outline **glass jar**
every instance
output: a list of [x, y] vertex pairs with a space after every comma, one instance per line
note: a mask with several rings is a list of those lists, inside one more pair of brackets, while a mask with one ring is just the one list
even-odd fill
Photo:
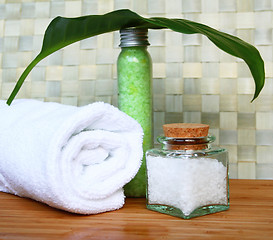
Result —
[[[161, 149], [154, 149], [148, 150], [146, 154], [147, 170], [147, 208], [152, 210], [186, 219], [226, 210], [229, 209], [229, 190], [228, 167], [228, 153], [225, 149], [210, 145], [214, 142], [215, 137], [207, 134], [209, 125], [195, 124], [167, 124], [163, 125], [165, 136], [158, 138], [158, 142], [162, 145]], [[206, 127], [207, 131], [202, 132]], [[177, 135], [177, 131], [182, 132]]]
[[[118, 87], [118, 105], [119, 109], [138, 121], [142, 127], [144, 132], [143, 143], [143, 149], [144, 153], [149, 149], [153, 147], [152, 106], [152, 61], [150, 55], [147, 50], [147, 46], [149, 45], [148, 38], [148, 30], [141, 28], [129, 28], [120, 30], [121, 42], [120, 46], [122, 51], [119, 55], [117, 63]], [[146, 176], [145, 171], [146, 165], [145, 156], [144, 154], [142, 164], [137, 174], [133, 180], [124, 187], [126, 197], [145, 197], [146, 193]]]

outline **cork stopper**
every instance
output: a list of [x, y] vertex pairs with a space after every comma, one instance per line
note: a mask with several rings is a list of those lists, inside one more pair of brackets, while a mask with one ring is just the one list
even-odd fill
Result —
[[[172, 150], [198, 150], [205, 149], [207, 146], [206, 139], [198, 140], [198, 138], [203, 138], [207, 136], [208, 136], [209, 127], [210, 126], [205, 124], [185, 123], [174, 123], [172, 124], [167, 124], [163, 125], [163, 129], [165, 136], [166, 137], [175, 138], [172, 140], [168, 140], [168, 144], [166, 144], [166, 148]], [[196, 139], [192, 141], [187, 141], [190, 139]], [[182, 139], [186, 139], [185, 140], [181, 141]]]
[[208, 135], [209, 127], [210, 126], [205, 124], [187, 123], [173, 123], [171, 124], [167, 124], [163, 125], [163, 130], [166, 137], [179, 138], [197, 138], [204, 137]]

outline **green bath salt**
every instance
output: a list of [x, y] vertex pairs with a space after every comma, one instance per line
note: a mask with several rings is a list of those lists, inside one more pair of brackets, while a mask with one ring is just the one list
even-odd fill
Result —
[[128, 197], [144, 197], [146, 194], [146, 170], [145, 152], [153, 146], [152, 125], [152, 63], [151, 58], [147, 50], [148, 41], [147, 40], [147, 29], [125, 29], [121, 31], [121, 43], [120, 45], [122, 49], [117, 61], [118, 83], [118, 101], [119, 109], [138, 121], [142, 127], [144, 132], [143, 145], [143, 149], [144, 153], [141, 167], [134, 179], [125, 186], [125, 195]]

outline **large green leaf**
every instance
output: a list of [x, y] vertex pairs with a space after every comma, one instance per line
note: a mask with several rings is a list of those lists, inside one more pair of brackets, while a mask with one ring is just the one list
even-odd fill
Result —
[[224, 33], [205, 25], [191, 21], [183, 19], [153, 18], [144, 18], [133, 12], [125, 9], [111, 12], [104, 15], [92, 15], [75, 18], [69, 18], [57, 17], [51, 21], [45, 33], [42, 48], [40, 52], [37, 56], [27, 67], [20, 77], [7, 102], [9, 106], [17, 94], [27, 76], [37, 63], [49, 55], [58, 50], [75, 42], [101, 34], [118, 30], [129, 27], [133, 27], [155, 29], [159, 29], [168, 28], [174, 31], [187, 34], [193, 34], [198, 33], [206, 36], [218, 47], [224, 51], [236, 57], [242, 58], [249, 67], [255, 82], [255, 91], [253, 101], [259, 94], [264, 85], [265, 74], [264, 69], [264, 63], [257, 49], [253, 46], [234, 36]]

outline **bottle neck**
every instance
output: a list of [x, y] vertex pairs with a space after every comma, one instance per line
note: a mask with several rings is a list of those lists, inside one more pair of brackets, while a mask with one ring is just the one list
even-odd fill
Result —
[[142, 28], [127, 28], [125, 29], [121, 29], [120, 32], [120, 37], [121, 37], [119, 46], [122, 48], [135, 47], [146, 47], [150, 45], [148, 41], [148, 29]]
[[215, 141], [215, 137], [209, 135], [209, 136], [198, 138], [178, 138], [164, 137], [160, 137], [158, 138], [158, 142], [162, 144], [162, 148], [166, 150], [201, 150], [208, 149], [210, 148], [210, 144]]

